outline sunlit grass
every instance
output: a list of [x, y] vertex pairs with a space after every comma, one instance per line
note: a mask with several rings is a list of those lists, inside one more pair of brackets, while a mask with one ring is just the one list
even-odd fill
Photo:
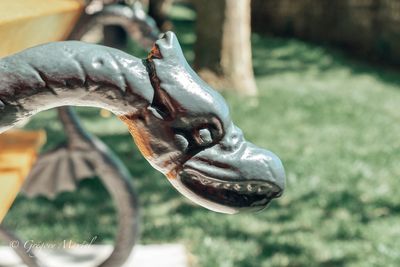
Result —
[[[274, 266], [398, 266], [400, 261], [400, 194], [400, 137], [400, 77], [399, 73], [357, 62], [334, 50], [294, 40], [253, 36], [254, 66], [260, 95], [257, 102], [225, 92], [235, 123], [242, 128], [248, 139], [277, 153], [283, 160], [287, 173], [287, 189], [283, 197], [261, 213], [230, 216], [214, 213], [192, 204], [173, 189], [162, 175], [153, 170], [136, 149], [123, 125], [115, 118], [105, 119], [98, 116], [98, 111], [93, 109], [80, 109], [80, 113], [86, 127], [114, 149], [131, 171], [142, 209], [142, 243], [182, 242], [188, 246], [194, 266], [212, 267], [219, 266], [261, 267]], [[45, 199], [28, 200], [20, 196], [4, 223], [26, 239], [45, 240], [88, 240], [96, 234], [100, 241], [111, 242], [116, 220], [111, 201], [104, 201], [108, 196], [96, 179], [82, 182], [78, 192], [63, 194], [53, 202]], [[30, 124], [30, 128], [47, 128], [50, 140], [48, 147], [63, 139], [53, 111], [39, 114]], [[194, 39], [192, 24], [176, 21], [176, 30], [183, 43], [184, 51], [190, 54]]]

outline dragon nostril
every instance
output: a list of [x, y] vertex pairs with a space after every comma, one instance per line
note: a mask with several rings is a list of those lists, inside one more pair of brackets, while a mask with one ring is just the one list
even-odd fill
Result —
[[232, 135], [228, 137], [219, 144], [221, 144], [221, 148], [226, 151], [234, 151], [238, 149], [240, 145], [241, 142], [240, 141], [239, 135], [235, 134]]

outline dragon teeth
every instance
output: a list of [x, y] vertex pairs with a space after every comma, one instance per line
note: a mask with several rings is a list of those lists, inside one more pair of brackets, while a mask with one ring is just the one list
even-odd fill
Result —
[[199, 181], [201, 184], [214, 187], [214, 188], [223, 189], [235, 190], [235, 191], [243, 193], [250, 193], [248, 192], [262, 194], [267, 193], [271, 195], [275, 193], [270, 190], [274, 188], [269, 184], [251, 183], [248, 184], [243, 182], [241, 183], [226, 183], [216, 182], [209, 179], [202, 178], [195, 176], [194, 175], [193, 179]]
[[251, 192], [254, 192], [256, 187], [254, 185], [250, 184], [247, 185], [247, 190]]

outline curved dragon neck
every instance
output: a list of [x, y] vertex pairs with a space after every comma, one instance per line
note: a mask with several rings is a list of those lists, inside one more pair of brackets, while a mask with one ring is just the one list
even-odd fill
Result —
[[19, 53], [0, 60], [0, 133], [10, 128], [18, 122], [44, 110], [64, 105], [79, 106], [90, 106], [108, 109], [118, 116], [137, 113], [148, 105], [153, 98], [154, 92], [146, 67], [141, 60], [115, 49], [74, 41], [52, 43], [31, 48]]

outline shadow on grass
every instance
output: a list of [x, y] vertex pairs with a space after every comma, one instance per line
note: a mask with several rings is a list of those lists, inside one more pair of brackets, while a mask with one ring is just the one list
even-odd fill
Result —
[[253, 63], [254, 71], [256, 76], [264, 76], [288, 73], [306, 73], [311, 71], [315, 71], [322, 76], [326, 71], [347, 69], [350, 73], [357, 75], [367, 75], [396, 86], [400, 85], [400, 70], [393, 67], [374, 64], [369, 64], [355, 57], [353, 58], [346, 52], [325, 45], [317, 45], [304, 42], [297, 39], [287, 38], [282, 38], [261, 36], [254, 34], [252, 39], [253, 49]]

